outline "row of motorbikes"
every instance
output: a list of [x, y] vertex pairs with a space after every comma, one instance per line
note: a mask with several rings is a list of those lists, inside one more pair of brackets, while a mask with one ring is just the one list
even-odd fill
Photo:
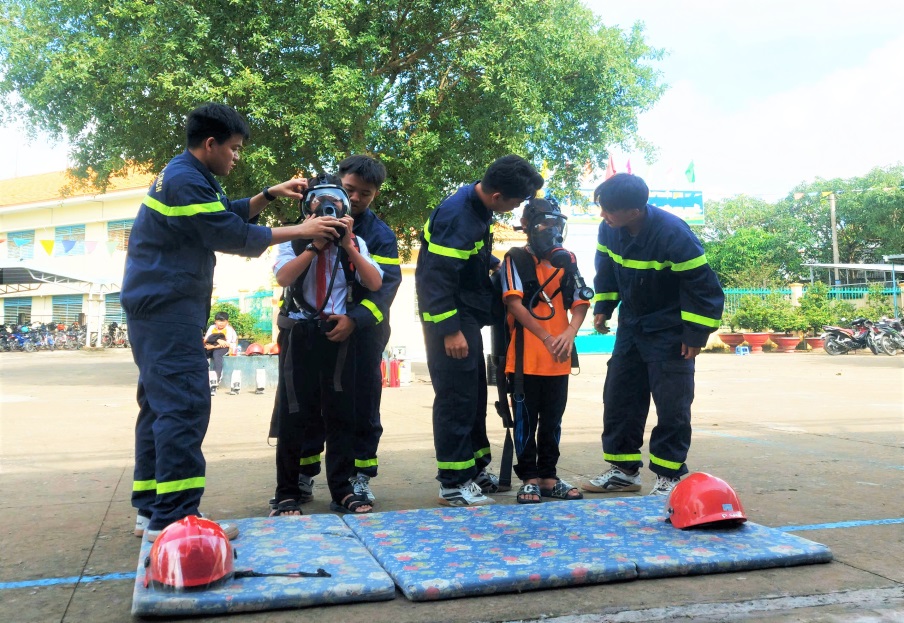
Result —
[[875, 323], [861, 316], [851, 321], [850, 328], [826, 325], [823, 329], [824, 351], [830, 355], [836, 356], [861, 349], [869, 349], [874, 355], [883, 354], [894, 356], [900, 351], [904, 352], [904, 326], [899, 318], [882, 318]]
[[[86, 345], [88, 336], [86, 329], [76, 322], [71, 325], [35, 322], [30, 324], [0, 326], [0, 352], [34, 352], [42, 350], [78, 350]], [[100, 339], [103, 348], [118, 347], [130, 348], [127, 326], [112, 322], [106, 328]]]

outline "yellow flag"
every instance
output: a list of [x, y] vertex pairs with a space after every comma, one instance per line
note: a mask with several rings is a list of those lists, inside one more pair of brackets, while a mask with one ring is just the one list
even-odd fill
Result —
[[55, 240], [41, 240], [40, 242], [48, 256], [52, 256], [55, 243]]

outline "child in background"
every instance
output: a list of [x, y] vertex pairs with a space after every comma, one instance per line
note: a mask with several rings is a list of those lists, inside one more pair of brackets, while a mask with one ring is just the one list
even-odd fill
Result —
[[228, 322], [228, 313], [219, 311], [215, 316], [214, 324], [209, 327], [204, 338], [206, 356], [212, 363], [213, 370], [216, 374], [218, 384], [222, 382], [223, 359], [226, 354], [233, 352], [237, 345], [237, 334]]

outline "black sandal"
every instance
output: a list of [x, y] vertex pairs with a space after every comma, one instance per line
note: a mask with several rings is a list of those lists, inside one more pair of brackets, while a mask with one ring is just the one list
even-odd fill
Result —
[[[341, 502], [331, 501], [330, 506], [331, 511], [346, 514], [366, 514], [372, 512], [373, 505], [366, 495], [353, 495], [348, 496]], [[372, 510], [367, 510], [357, 511], [363, 506], [370, 506]]]
[[292, 516], [298, 516], [303, 515], [303, 512], [296, 500], [292, 499], [288, 499], [280, 502], [273, 507], [268, 517], [276, 517], [285, 515]]
[[[530, 483], [526, 484], [523, 484], [519, 489], [516, 495], [516, 502], [519, 504], [537, 504], [542, 502], [540, 490], [537, 484]], [[536, 496], [536, 500], [532, 497], [530, 496]]]

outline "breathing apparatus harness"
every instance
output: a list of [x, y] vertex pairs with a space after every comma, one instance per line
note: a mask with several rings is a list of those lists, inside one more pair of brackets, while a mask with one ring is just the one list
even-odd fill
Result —
[[[567, 217], [563, 215], [555, 199], [531, 198], [522, 212], [528, 223], [526, 230], [530, 251], [524, 248], [512, 248], [506, 254], [512, 261], [521, 281], [524, 306], [534, 318], [543, 321], [553, 318], [556, 313], [552, 298], [561, 295], [564, 309], [570, 309], [576, 297], [588, 301], [593, 298], [593, 291], [586, 284], [580, 274], [574, 254], [563, 247]], [[524, 402], [524, 327], [515, 319], [511, 331], [504, 318], [492, 326], [492, 356], [496, 364], [496, 382], [499, 398], [495, 403], [496, 409], [502, 419], [506, 433], [500, 470], [500, 485], [510, 486], [514, 446], [511, 437], [511, 430], [514, 426], [512, 411], [515, 402]], [[541, 285], [536, 270], [538, 260], [548, 262], [556, 269]], [[515, 341], [514, 372], [509, 379], [505, 373], [508, 346], [513, 336]], [[549, 296], [544, 289], [562, 273], [560, 286]], [[500, 270], [493, 277], [497, 296], [503, 297]], [[573, 347], [571, 355], [571, 367], [579, 369], [578, 353]], [[549, 315], [540, 315], [535, 310], [542, 302], [549, 307]]]
[[[298, 325], [303, 325], [305, 330], [322, 333], [329, 333], [337, 324], [323, 319], [323, 312], [329, 301], [340, 265], [347, 285], [346, 302], [349, 306], [361, 298], [360, 287], [356, 280], [356, 270], [347, 253], [338, 242], [345, 236], [350, 236], [357, 249], [358, 245], [353, 233], [337, 227], [340, 237], [336, 242], [337, 250], [323, 300], [315, 302], [316, 308], [303, 298], [303, 283], [310, 269], [310, 264], [293, 284], [284, 290], [277, 323], [279, 328], [289, 330], [288, 343], [292, 345], [292, 336]], [[316, 184], [306, 190], [300, 202], [300, 215], [295, 224], [310, 216], [318, 217], [327, 216], [342, 218], [350, 213], [350, 200], [344, 189], [338, 184], [328, 183], [327, 175], [321, 175], [315, 180]], [[284, 365], [289, 413], [297, 412], [299, 407], [292, 374], [294, 366], [292, 347], [286, 349]], [[336, 392], [342, 391], [341, 377], [348, 349], [348, 340], [340, 343], [333, 375], [333, 386]], [[312, 247], [312, 239], [297, 239], [291, 242], [296, 257], [308, 249], [320, 253]], [[276, 437], [278, 410], [274, 408], [269, 437]], [[288, 314], [303, 311], [308, 315], [308, 320], [295, 320]]]

